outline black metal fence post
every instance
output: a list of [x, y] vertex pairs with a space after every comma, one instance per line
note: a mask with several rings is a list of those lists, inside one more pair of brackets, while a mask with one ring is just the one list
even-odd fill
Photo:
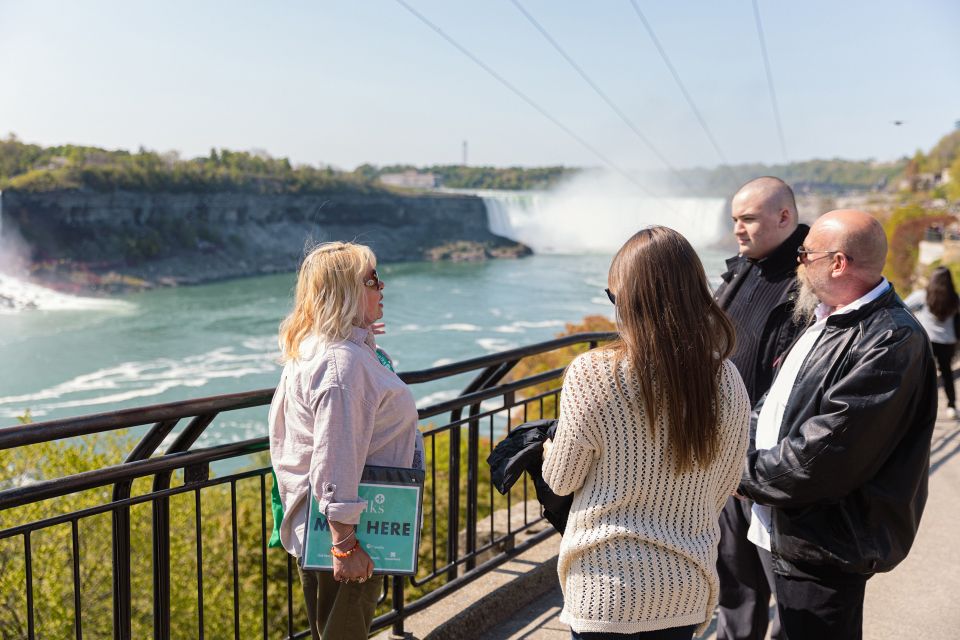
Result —
[[132, 636], [130, 572], [130, 511], [128, 506], [122, 506], [114, 509], [112, 518], [113, 554], [113, 595], [114, 639], [119, 640], [130, 640]]

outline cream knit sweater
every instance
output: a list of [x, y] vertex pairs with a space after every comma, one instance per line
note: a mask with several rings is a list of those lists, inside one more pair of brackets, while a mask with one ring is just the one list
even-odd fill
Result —
[[720, 532], [717, 518], [726, 499], [736, 490], [747, 446], [750, 403], [736, 366], [726, 360], [718, 373], [719, 393], [719, 445], [713, 462], [679, 474], [673, 463], [676, 453], [667, 439], [665, 417], [660, 417], [651, 435], [648, 415], [643, 405], [637, 382], [622, 362], [618, 372], [623, 391], [616, 388], [611, 353], [600, 350], [581, 354], [568, 368], [563, 385], [558, 428], [553, 448], [543, 463], [543, 478], [558, 495], [575, 494], [560, 549], [558, 571], [565, 604], [560, 619], [577, 632], [631, 633], [698, 624], [697, 634], [705, 632], [718, 599], [718, 577], [715, 569]]

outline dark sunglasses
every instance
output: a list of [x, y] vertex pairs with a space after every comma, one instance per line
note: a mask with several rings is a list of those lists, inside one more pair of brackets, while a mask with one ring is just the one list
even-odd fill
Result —
[[608, 288], [605, 288], [604, 290], [608, 298], [612, 304], [616, 305], [616, 297], [614, 293]]
[[376, 270], [374, 270], [372, 277], [368, 279], [363, 282], [364, 286], [378, 289], [382, 289], [384, 284], [382, 280], [379, 278]]

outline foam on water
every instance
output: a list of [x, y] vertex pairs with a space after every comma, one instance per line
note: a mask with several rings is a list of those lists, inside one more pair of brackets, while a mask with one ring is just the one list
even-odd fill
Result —
[[476, 325], [467, 323], [453, 323], [449, 324], [440, 325], [439, 329], [451, 331], [472, 332], [481, 331], [480, 327]]
[[475, 341], [480, 347], [489, 352], [498, 352], [519, 347], [518, 343], [498, 338], [482, 338]]
[[136, 307], [129, 302], [109, 299], [76, 296], [62, 293], [0, 273], [0, 313], [15, 313], [27, 310], [59, 311], [68, 310], [94, 310], [131, 311]]
[[34, 417], [40, 417], [55, 409], [112, 405], [139, 398], [152, 398], [178, 387], [191, 388], [202, 387], [212, 380], [228, 378], [235, 379], [272, 372], [278, 369], [276, 349], [237, 354], [230, 346], [179, 359], [162, 358], [146, 361], [133, 361], [97, 370], [33, 393], [0, 397], [0, 417], [9, 418], [19, 416], [28, 407]]

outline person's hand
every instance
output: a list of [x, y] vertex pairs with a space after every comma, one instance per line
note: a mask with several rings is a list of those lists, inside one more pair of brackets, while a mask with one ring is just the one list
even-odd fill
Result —
[[548, 456], [553, 444], [551, 439], [547, 438], [543, 443], [543, 456], [544, 460]]
[[374, 335], [381, 335], [385, 334], [385, 323], [381, 322], [373, 322], [370, 327]]
[[373, 563], [369, 556], [361, 547], [357, 547], [357, 549], [346, 558], [333, 557], [333, 569], [334, 579], [339, 582], [364, 582], [372, 576], [374, 567]]

